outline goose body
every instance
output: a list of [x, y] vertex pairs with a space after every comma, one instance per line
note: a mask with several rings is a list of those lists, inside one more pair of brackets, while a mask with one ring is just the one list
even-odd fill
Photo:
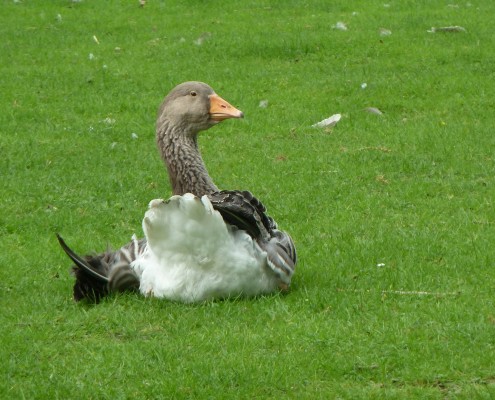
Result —
[[151, 201], [142, 223], [145, 239], [133, 239], [117, 251], [109, 251], [97, 255], [81, 257], [71, 250], [59, 235], [61, 247], [75, 263], [74, 299], [79, 300], [87, 298], [97, 301], [112, 291], [138, 290], [144, 295], [184, 302], [193, 302], [219, 298], [256, 295], [288, 289], [296, 262], [296, 251], [292, 240], [288, 234], [279, 230], [273, 219], [269, 217], [263, 204], [248, 191], [220, 191], [209, 176], [198, 149], [197, 136], [200, 131], [207, 129], [228, 118], [242, 118], [243, 114], [220, 97], [206, 84], [199, 82], [186, 82], [173, 89], [165, 99], [159, 111], [157, 122], [157, 144], [168, 171], [174, 195], [168, 200], [156, 199]]
[[272, 292], [278, 288], [279, 280], [267, 264], [266, 255], [247, 232], [225, 223], [220, 213], [214, 209], [208, 197], [204, 195], [201, 199], [191, 194], [180, 196], [174, 196], [167, 201], [153, 199], [143, 221], [143, 228], [147, 241], [147, 247], [142, 256], [132, 262], [131, 267], [139, 278], [140, 284], [139, 290], [144, 295], [186, 302], [191, 302], [242, 295], [249, 296]]

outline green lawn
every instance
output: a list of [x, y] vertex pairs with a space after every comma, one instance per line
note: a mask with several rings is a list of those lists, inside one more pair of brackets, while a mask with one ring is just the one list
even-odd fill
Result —
[[[141, 8], [138, 1], [3, 0], [0, 4], [0, 307], [0, 397], [8, 399], [166, 399], [170, 398], [253, 399], [392, 399], [399, 398], [466, 399], [495, 397], [495, 63], [494, 1], [490, 0], [294, 1], [149, 1]], [[199, 142], [210, 173], [222, 189], [248, 189], [263, 200], [283, 230], [290, 231], [298, 247], [299, 263], [289, 295], [185, 305], [130, 294], [111, 297], [97, 306], [73, 303], [70, 263], [59, 247], [54, 233], [59, 232], [80, 253], [123, 245], [134, 232], [141, 236], [141, 220], [150, 199], [170, 196], [168, 177], [153, 140], [157, 107], [171, 87], [185, 80], [207, 81], [222, 97], [245, 112], [244, 121], [227, 121], [203, 134]], [[332, 129], [315, 129], [311, 125], [338, 112], [344, 116]], [[427, 32], [433, 27], [463, 26], [466, 32]], [[383, 116], [362, 111], [376, 106]], [[347, 31], [334, 28], [337, 22], [346, 23]]]

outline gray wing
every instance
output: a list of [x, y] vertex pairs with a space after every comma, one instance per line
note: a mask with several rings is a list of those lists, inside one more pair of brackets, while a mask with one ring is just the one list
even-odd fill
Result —
[[269, 266], [282, 282], [287, 287], [295, 270], [297, 259], [296, 249], [293, 241], [289, 234], [278, 229], [277, 225], [273, 219], [267, 213], [264, 205], [248, 191], [237, 191], [228, 190], [213, 193], [208, 196], [214, 208], [221, 214], [225, 221], [234, 226], [247, 232], [267, 254], [267, 262]]

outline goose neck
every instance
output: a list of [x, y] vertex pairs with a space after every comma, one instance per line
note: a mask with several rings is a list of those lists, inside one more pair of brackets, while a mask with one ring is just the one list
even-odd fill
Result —
[[175, 128], [169, 124], [163, 124], [157, 131], [157, 143], [162, 157], [167, 167], [173, 194], [178, 195], [182, 195], [186, 193], [192, 193], [199, 196], [219, 191], [209, 175], [199, 150], [197, 142], [197, 133], [187, 133], [183, 130]]

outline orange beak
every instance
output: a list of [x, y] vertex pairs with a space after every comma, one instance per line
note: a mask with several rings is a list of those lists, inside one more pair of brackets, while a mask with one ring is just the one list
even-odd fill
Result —
[[226, 101], [216, 94], [209, 95], [210, 103], [210, 116], [211, 120], [216, 122], [220, 122], [226, 119], [233, 118], [243, 118], [243, 113], [231, 105]]

